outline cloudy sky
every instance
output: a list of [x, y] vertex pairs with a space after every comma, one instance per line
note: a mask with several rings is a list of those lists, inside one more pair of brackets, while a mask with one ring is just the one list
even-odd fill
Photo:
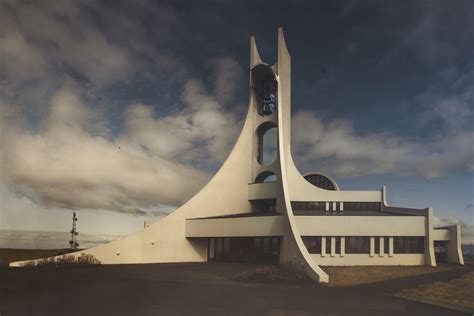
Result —
[[171, 1], [116, 1], [110, 6], [103, 1], [81, 0], [47, 1], [0, 0], [0, 229], [48, 230], [63, 231], [69, 228], [72, 209], [79, 213], [79, 232], [106, 234], [126, 234], [141, 229], [143, 220], [156, 219], [185, 202], [206, 183], [228, 154], [243, 122], [248, 96], [249, 36], [255, 35], [263, 59], [271, 64], [276, 60], [277, 27], [283, 25], [293, 64], [293, 151], [298, 168], [303, 172], [317, 170], [332, 175], [342, 189], [379, 189], [383, 185], [388, 186], [388, 203], [412, 207], [433, 207], [438, 221], [473, 224], [474, 194], [474, 4], [471, 0], [429, 1]]

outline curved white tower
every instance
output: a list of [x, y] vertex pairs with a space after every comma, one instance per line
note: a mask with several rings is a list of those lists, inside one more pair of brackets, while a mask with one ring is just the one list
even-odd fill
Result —
[[[137, 233], [123, 239], [76, 253], [92, 254], [104, 264], [219, 261], [281, 263], [303, 271], [315, 281], [328, 283], [329, 277], [318, 265], [435, 265], [434, 242], [445, 243], [447, 260], [461, 263], [459, 227], [455, 226], [434, 230], [431, 223], [432, 209], [405, 209], [386, 206], [385, 189], [374, 191], [341, 191], [334, 180], [322, 174], [310, 174], [303, 177], [294, 165], [291, 153], [291, 57], [287, 49], [281, 27], [278, 31], [278, 62], [271, 66], [261, 60], [253, 36], [250, 41], [249, 102], [247, 115], [240, 135], [232, 151], [220, 169], [205, 187], [185, 204], [168, 216]], [[265, 134], [274, 128], [277, 132], [277, 151], [275, 160], [267, 164], [263, 143]], [[21, 266], [21, 262], [13, 262], [10, 266]]]

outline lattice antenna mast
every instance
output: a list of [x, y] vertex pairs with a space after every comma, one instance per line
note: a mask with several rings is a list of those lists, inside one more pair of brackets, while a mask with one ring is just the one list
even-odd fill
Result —
[[76, 214], [77, 213], [73, 212], [73, 216], [72, 229], [70, 230], [71, 236], [71, 240], [69, 241], [70, 247], [70, 248], [76, 250], [79, 245], [77, 242], [77, 237], [78, 233], [76, 229], [76, 223], [78, 219], [77, 220]]

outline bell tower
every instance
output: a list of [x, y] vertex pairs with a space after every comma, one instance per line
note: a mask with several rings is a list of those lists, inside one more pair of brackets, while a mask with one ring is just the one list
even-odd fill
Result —
[[[249, 111], [253, 117], [253, 154], [252, 177], [255, 183], [266, 175], [272, 175], [276, 176], [274, 191], [276, 212], [282, 214], [285, 218], [285, 231], [281, 245], [280, 263], [286, 264], [303, 271], [313, 279], [319, 282], [328, 282], [328, 276], [313, 260], [304, 244], [298, 229], [291, 205], [288, 177], [288, 173], [293, 173], [297, 178], [301, 176], [294, 165], [291, 153], [291, 57], [287, 48], [282, 28], [278, 28], [278, 60], [274, 65], [270, 66], [262, 61], [257, 48], [255, 38], [251, 37], [250, 46], [250, 94]], [[277, 128], [277, 149], [276, 160], [265, 165], [263, 148], [264, 136], [272, 128]]]

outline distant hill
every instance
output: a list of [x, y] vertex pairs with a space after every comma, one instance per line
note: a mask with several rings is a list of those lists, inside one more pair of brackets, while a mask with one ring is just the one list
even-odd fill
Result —
[[[58, 232], [36, 231], [6, 230], [0, 230], [0, 248], [25, 249], [58, 249], [69, 248], [70, 232]], [[114, 240], [122, 237], [123, 236], [109, 235], [91, 235], [78, 233], [77, 240], [81, 249], [88, 248], [101, 244], [107, 243]]]
[[474, 244], [463, 244], [462, 246], [462, 250], [465, 262], [474, 262]]

